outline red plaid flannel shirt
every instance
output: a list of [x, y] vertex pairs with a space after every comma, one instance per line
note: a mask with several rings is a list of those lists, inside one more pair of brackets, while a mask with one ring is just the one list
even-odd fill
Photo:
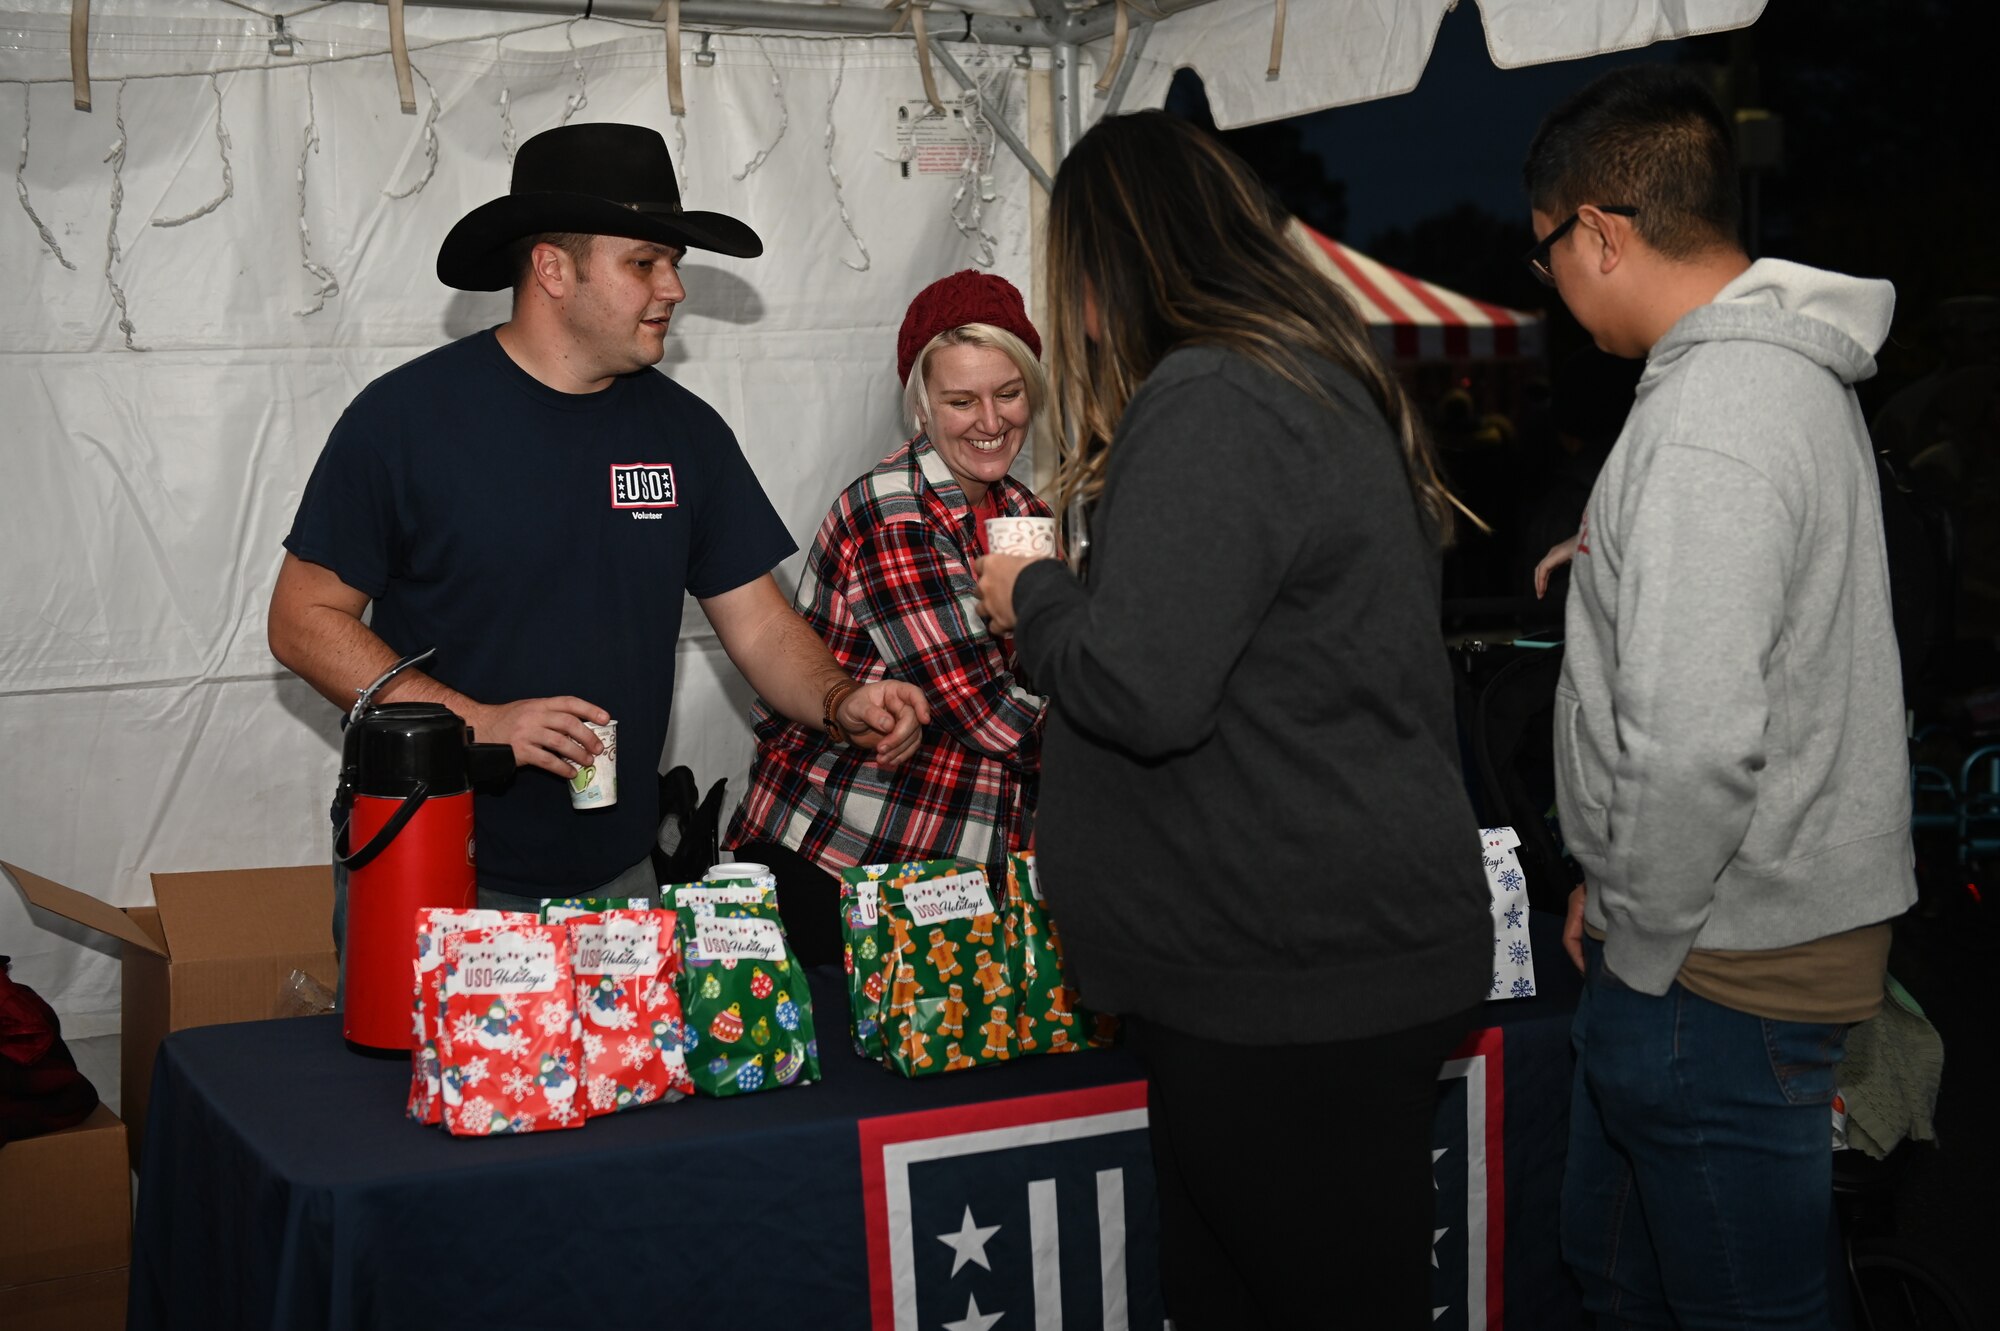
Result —
[[[861, 751], [831, 744], [820, 730], [788, 721], [759, 698], [751, 711], [759, 746], [747, 793], [724, 840], [730, 847], [757, 840], [785, 844], [830, 871], [861, 864], [951, 856], [1000, 871], [1006, 855], [1025, 846], [1034, 807], [1045, 701], [1025, 687], [977, 611], [971, 562], [981, 548], [965, 495], [925, 436], [920, 433], [843, 492], [820, 528], [800, 580], [794, 604], [846, 670], [865, 683], [892, 677], [922, 686], [933, 716], [923, 741], [903, 768], [885, 774]], [[1049, 507], [1010, 477], [993, 487], [1004, 515], [1051, 516]]]

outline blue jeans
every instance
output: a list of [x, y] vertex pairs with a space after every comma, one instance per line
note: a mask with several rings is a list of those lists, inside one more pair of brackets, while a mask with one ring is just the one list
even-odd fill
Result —
[[1828, 1300], [1831, 1193], [1830, 1107], [1847, 1026], [1765, 1019], [1710, 1002], [1675, 984], [1660, 998], [1631, 990], [1605, 967], [1602, 944], [1585, 938], [1586, 978], [1571, 1037], [1577, 1057], [1562, 1204], [1562, 1249], [1601, 1331], [1639, 1327], [1707, 1331], [1746, 1328], [1825, 1331], [1832, 1321]]

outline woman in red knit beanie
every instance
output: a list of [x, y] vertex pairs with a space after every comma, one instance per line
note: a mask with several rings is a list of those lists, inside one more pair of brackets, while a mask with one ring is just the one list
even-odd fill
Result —
[[1051, 517], [1051, 510], [1008, 471], [1040, 424], [1048, 390], [1039, 357], [1042, 344], [1017, 288], [997, 275], [965, 270], [930, 284], [911, 301], [897, 340], [897, 373], [913, 435], [840, 495], [818, 531], [794, 603], [848, 671], [862, 681], [897, 678], [923, 687], [933, 715], [916, 755], [893, 773], [859, 760], [819, 730], [789, 722], [759, 701], [751, 712], [759, 743], [748, 792], [724, 839], [737, 857], [767, 864], [777, 873], [787, 928], [807, 964], [839, 957], [837, 870], [863, 864], [952, 856], [1004, 877], [1006, 856], [1025, 847], [1034, 810], [1044, 701], [1020, 679], [1010, 640], [990, 632], [976, 610], [972, 561], [985, 553], [986, 520], [1006, 516]]

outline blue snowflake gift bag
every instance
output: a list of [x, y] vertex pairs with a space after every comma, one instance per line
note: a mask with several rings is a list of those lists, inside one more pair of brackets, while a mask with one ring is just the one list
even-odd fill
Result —
[[583, 1077], [588, 1118], [680, 1099], [693, 1090], [686, 1068], [684, 1026], [676, 985], [680, 964], [673, 911], [609, 910], [574, 916], [564, 922], [570, 938], [578, 1011], [582, 1023]]
[[1515, 852], [1521, 841], [1511, 826], [1481, 830], [1482, 859], [1490, 892], [1494, 942], [1493, 968], [1488, 1000], [1530, 997], [1536, 993], [1535, 975], [1529, 933], [1525, 880]]
[[423, 908], [416, 911], [413, 958], [414, 966], [412, 1084], [406, 1111], [413, 1120], [435, 1126], [443, 1125], [444, 1106], [441, 1067], [452, 1055], [449, 1032], [442, 1028], [440, 1006], [444, 941], [448, 935], [474, 928], [537, 922], [534, 914], [486, 909]]
[[585, 1117], [579, 1095], [582, 1047], [568, 936], [561, 926], [522, 924], [468, 930], [445, 937], [441, 1017], [450, 1036], [452, 1055], [442, 1068], [445, 1125], [453, 1135], [483, 1136], [582, 1127]]

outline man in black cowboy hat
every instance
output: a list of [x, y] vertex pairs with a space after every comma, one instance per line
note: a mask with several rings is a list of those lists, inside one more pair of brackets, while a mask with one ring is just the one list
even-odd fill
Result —
[[845, 674], [775, 586], [769, 571], [795, 548], [721, 417], [686, 389], [656, 371], [673, 309], [685, 296], [677, 266], [690, 247], [754, 258], [763, 246], [749, 226], [721, 214], [683, 211], [668, 149], [657, 131], [627, 124], [584, 124], [547, 131], [521, 145], [509, 194], [472, 210], [446, 236], [436, 267], [442, 282], [466, 290], [514, 289], [509, 321], [436, 350], [377, 379], [352, 402], [330, 437], [304, 493], [270, 607], [269, 640], [276, 657], [341, 707], [401, 656], [436, 646], [429, 674], [406, 670], [378, 698], [444, 703], [484, 740], [511, 744], [522, 772], [505, 792], [477, 797], [481, 902], [511, 907], [540, 897], [650, 893], [649, 854], [658, 821], [650, 779], [632, 783], [647, 796], [586, 813], [572, 811], [565, 781], [604, 747], [585, 722], [619, 721], [619, 743], [644, 764], [658, 759], [667, 729], [684, 592], [697, 597], [729, 655], [759, 694], [789, 716], [873, 751], [881, 765], [896, 766], [915, 748], [928, 715], [920, 689], [894, 681], [860, 685]]

